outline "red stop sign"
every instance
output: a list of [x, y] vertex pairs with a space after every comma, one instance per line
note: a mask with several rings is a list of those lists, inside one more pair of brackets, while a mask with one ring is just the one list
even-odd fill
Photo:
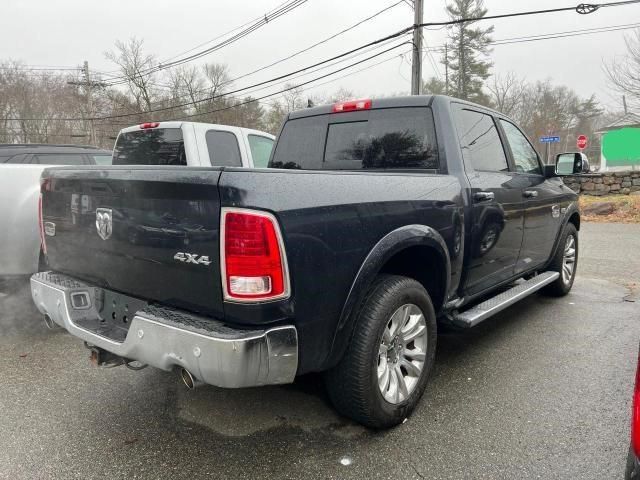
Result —
[[588, 137], [585, 135], [579, 135], [577, 138], [577, 148], [583, 150], [581, 149], [585, 149], [587, 145]]

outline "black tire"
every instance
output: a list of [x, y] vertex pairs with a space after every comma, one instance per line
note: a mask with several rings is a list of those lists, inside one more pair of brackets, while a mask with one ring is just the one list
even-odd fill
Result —
[[[547, 270], [552, 271], [560, 272], [560, 277], [550, 284], [544, 287], [541, 292], [550, 296], [560, 297], [568, 294], [571, 289], [574, 282], [578, 266], [579, 250], [578, 233], [574, 223], [568, 223], [565, 227], [561, 237], [554, 256]], [[563, 262], [566, 244], [569, 236], [573, 236], [575, 243], [575, 260], [572, 274], [566, 282], [563, 276]]]
[[[437, 329], [436, 318], [432, 302], [427, 292], [420, 283], [407, 277], [388, 275], [380, 275], [373, 284], [358, 312], [352, 338], [345, 354], [337, 366], [324, 374], [330, 399], [337, 410], [343, 415], [371, 428], [379, 429], [388, 428], [403, 422], [413, 411], [425, 390], [435, 357]], [[378, 384], [378, 363], [380, 359], [379, 349], [383, 334], [390, 321], [391, 316], [401, 307], [410, 303], [421, 309], [426, 325], [426, 350], [422, 371], [409, 394], [403, 401], [396, 403], [389, 403], [384, 397]]]

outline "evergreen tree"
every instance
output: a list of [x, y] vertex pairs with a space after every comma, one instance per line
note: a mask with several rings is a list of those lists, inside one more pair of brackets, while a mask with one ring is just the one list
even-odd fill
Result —
[[[473, 27], [477, 22], [468, 22], [454, 25], [449, 29], [448, 43], [444, 61], [449, 70], [448, 80], [449, 86], [448, 91], [450, 95], [463, 99], [483, 104], [488, 104], [488, 98], [483, 89], [483, 83], [490, 75], [489, 71], [493, 63], [485, 59], [490, 52], [491, 34], [494, 30], [493, 25], [487, 28]], [[480, 18], [485, 16], [487, 12], [483, 0], [453, 0], [453, 3], [446, 7], [449, 17], [453, 20], [464, 18]]]

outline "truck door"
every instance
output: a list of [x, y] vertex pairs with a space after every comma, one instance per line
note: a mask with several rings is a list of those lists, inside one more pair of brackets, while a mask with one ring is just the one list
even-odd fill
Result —
[[564, 195], [562, 184], [558, 179], [546, 179], [537, 153], [524, 134], [512, 123], [504, 119], [500, 119], [500, 124], [505, 134], [517, 176], [520, 177], [523, 187], [523, 197], [525, 210], [524, 217], [524, 238], [515, 273], [528, 270], [547, 261], [550, 257], [556, 237], [560, 227], [561, 217], [561, 202]]
[[510, 170], [506, 153], [493, 116], [487, 113], [472, 109], [464, 105], [457, 105], [454, 109], [454, 116], [466, 171], [471, 187], [471, 242], [465, 246], [465, 261], [468, 266], [465, 284], [465, 294], [471, 295], [479, 292], [513, 276], [523, 237], [523, 201], [521, 180]]

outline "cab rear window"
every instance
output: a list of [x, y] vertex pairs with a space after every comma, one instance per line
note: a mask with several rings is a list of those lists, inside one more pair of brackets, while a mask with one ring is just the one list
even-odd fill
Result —
[[183, 166], [187, 165], [182, 130], [178, 128], [163, 128], [159, 129], [150, 129], [121, 133], [118, 138], [114, 147], [113, 158], [113, 165], [178, 165]]
[[285, 125], [276, 146], [274, 154], [269, 166], [273, 168], [287, 168], [317, 170], [425, 169], [434, 171], [439, 168], [438, 153], [432, 111], [426, 107], [407, 107], [373, 110], [364, 112], [333, 114], [289, 120]]

